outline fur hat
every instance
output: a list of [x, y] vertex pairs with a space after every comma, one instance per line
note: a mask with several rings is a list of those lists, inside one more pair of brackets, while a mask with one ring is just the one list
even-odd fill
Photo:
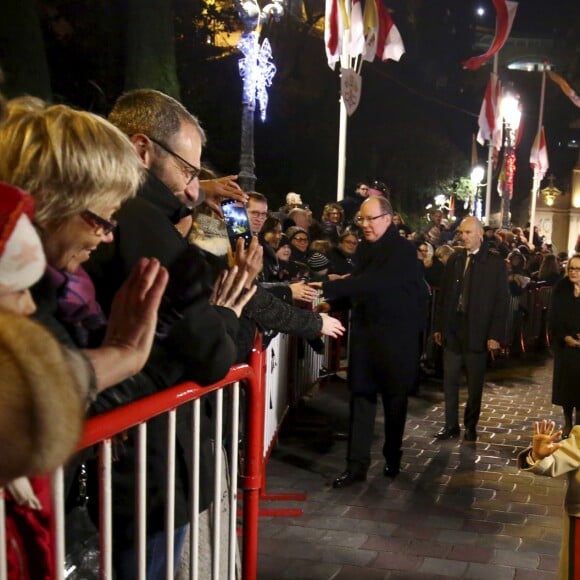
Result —
[[85, 379], [73, 372], [64, 350], [51, 333], [38, 323], [26, 317], [0, 309], [0, 406], [0, 485], [23, 475], [33, 475], [48, 472], [63, 464], [73, 452], [81, 434], [84, 415], [83, 402], [80, 395], [80, 381]]
[[327, 257], [323, 254], [319, 252], [315, 252], [307, 258], [307, 263], [311, 270], [315, 272], [319, 272], [329, 267], [329, 261]]
[[34, 203], [32, 197], [16, 187], [0, 183], [0, 295], [5, 295], [29, 288], [40, 279], [46, 269], [46, 261], [41, 241], [31, 222], [34, 211]]

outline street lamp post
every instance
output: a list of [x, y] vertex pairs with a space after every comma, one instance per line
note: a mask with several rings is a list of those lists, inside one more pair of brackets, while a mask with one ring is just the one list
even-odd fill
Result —
[[517, 133], [521, 118], [521, 112], [518, 98], [512, 94], [506, 93], [502, 98], [500, 108], [505, 127], [504, 135], [505, 181], [502, 189], [501, 204], [501, 227], [508, 230], [510, 226], [510, 203], [513, 193], [514, 180], [516, 168], [516, 160], [515, 149]]
[[244, 191], [253, 190], [256, 183], [254, 149], [254, 123], [257, 97], [260, 102], [263, 120], [265, 119], [265, 108], [267, 104], [267, 97], [266, 88], [269, 87], [276, 69], [271, 60], [270, 44], [265, 40], [261, 47], [258, 43], [260, 27], [264, 22], [271, 18], [278, 22], [284, 13], [284, 0], [273, 0], [262, 9], [256, 0], [237, 0], [236, 4], [240, 18], [244, 26], [244, 30], [238, 47], [244, 55], [240, 69], [243, 80], [242, 103], [241, 140], [239, 183]]

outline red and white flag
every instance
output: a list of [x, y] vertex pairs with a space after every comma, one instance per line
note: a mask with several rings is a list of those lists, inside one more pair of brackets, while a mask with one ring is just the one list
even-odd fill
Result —
[[365, 35], [361, 0], [353, 0], [352, 2], [350, 20], [350, 57], [356, 57], [363, 54], [365, 50]]
[[548, 71], [548, 75], [550, 76], [551, 80], [555, 82], [561, 89], [564, 93], [571, 101], [575, 106], [580, 108], [580, 97], [569, 84], [562, 76], [552, 71]]
[[485, 94], [480, 111], [478, 121], [479, 129], [477, 137], [477, 142], [484, 146], [484, 141], [489, 141], [497, 151], [500, 149], [502, 144], [502, 120], [500, 111], [501, 85], [497, 74], [491, 73], [490, 78], [487, 85]]
[[390, 59], [398, 61], [405, 52], [405, 48], [401, 36], [388, 11], [381, 0], [377, 0], [378, 29], [376, 53], [377, 57], [384, 61]]
[[549, 167], [549, 164], [547, 146], [545, 136], [544, 128], [543, 125], [541, 129], [535, 137], [531, 150], [530, 157], [530, 163], [531, 167], [534, 171], [534, 174], [538, 173], [540, 180], [543, 179]]
[[518, 3], [510, 0], [492, 0], [496, 10], [496, 24], [495, 37], [488, 51], [482, 55], [470, 58], [463, 62], [463, 67], [472, 70], [477, 70], [495, 54], [502, 48], [510, 34], [517, 9]]
[[340, 59], [342, 51], [344, 31], [348, 25], [346, 12], [344, 5], [344, 0], [326, 0], [325, 5], [325, 47], [329, 68], [334, 69], [336, 64]]

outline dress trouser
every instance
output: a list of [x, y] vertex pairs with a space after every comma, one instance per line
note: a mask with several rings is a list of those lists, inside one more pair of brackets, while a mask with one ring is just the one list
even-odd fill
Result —
[[[360, 395], [352, 394], [350, 402], [350, 418], [349, 441], [347, 456], [347, 469], [355, 473], [366, 472], [370, 465], [370, 452], [373, 439], [377, 400], [377, 395]], [[389, 467], [398, 468], [402, 454], [401, 450], [407, 411], [407, 395], [391, 395], [385, 393], [381, 395], [384, 410], [385, 438], [383, 448], [383, 454]]]
[[467, 378], [468, 397], [464, 417], [465, 428], [475, 429], [479, 419], [484, 381], [487, 362], [487, 352], [473, 352], [464, 350], [459, 352], [445, 347], [444, 354], [444, 384], [445, 406], [445, 428], [450, 429], [458, 427], [459, 389], [462, 367], [465, 366]]

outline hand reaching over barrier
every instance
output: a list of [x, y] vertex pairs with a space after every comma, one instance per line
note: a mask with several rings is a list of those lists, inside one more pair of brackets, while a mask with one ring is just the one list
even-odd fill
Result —
[[323, 313], [324, 314], [320, 314], [322, 321], [322, 327], [321, 331], [322, 335], [329, 336], [335, 338], [344, 335], [345, 329], [341, 322], [337, 319]]
[[318, 291], [310, 285], [302, 281], [290, 284], [293, 300], [297, 300], [307, 302], [311, 302], [318, 297]]

